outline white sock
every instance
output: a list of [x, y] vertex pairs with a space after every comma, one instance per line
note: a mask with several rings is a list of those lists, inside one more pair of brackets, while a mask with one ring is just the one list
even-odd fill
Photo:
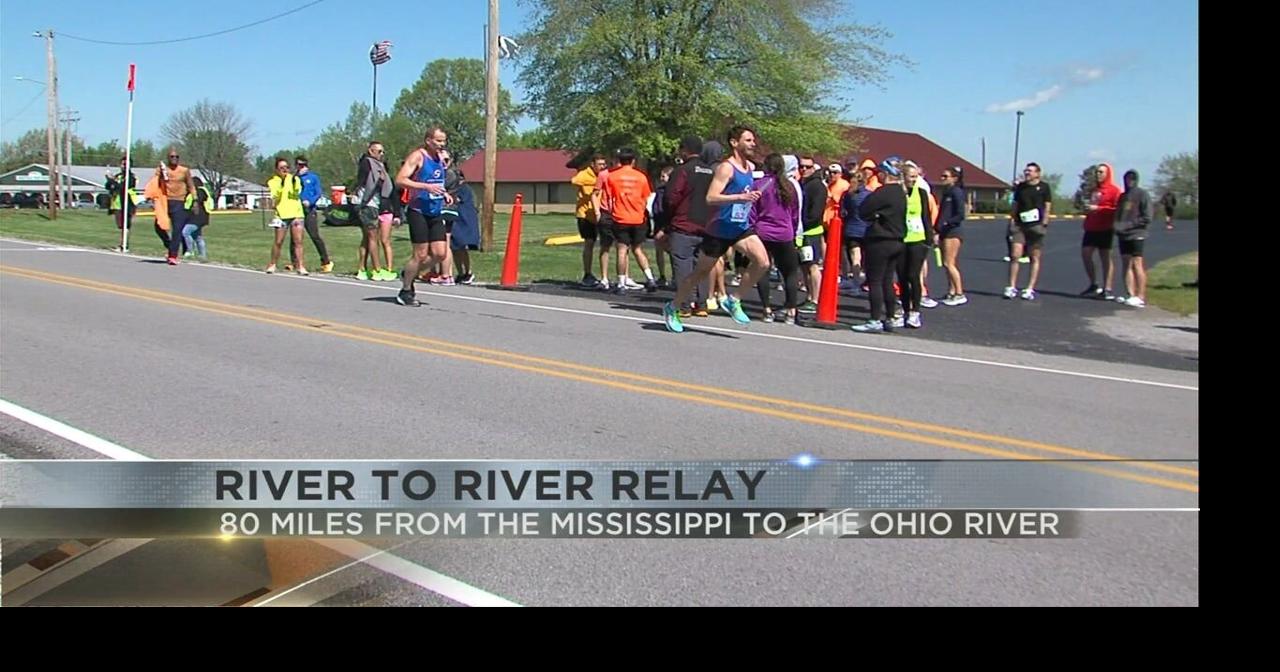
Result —
[[644, 269], [645, 278], [650, 281], [654, 281], [655, 279], [651, 268]]
[[621, 287], [625, 287], [625, 276], [620, 275], [619, 277], [618, 275], [617, 285]]

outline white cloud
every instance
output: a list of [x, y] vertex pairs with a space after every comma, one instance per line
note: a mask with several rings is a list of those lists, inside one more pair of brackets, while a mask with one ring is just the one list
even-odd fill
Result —
[[1073, 73], [1073, 80], [1078, 84], [1084, 84], [1094, 82], [1103, 78], [1106, 73], [1102, 68], [1077, 68]]
[[1065, 89], [1059, 84], [1038, 92], [1031, 97], [1016, 100], [1000, 104], [991, 104], [986, 108], [987, 112], [996, 113], [1004, 113], [1030, 109], [1048, 102], [1060, 96]]
[[1006, 113], [1021, 110], [1028, 110], [1052, 101], [1072, 89], [1095, 83], [1103, 79], [1108, 74], [1103, 68], [1086, 66], [1073, 68], [1069, 80], [1065, 83], [1058, 83], [1048, 88], [1037, 92], [1033, 96], [1002, 103], [992, 103], [985, 108], [988, 113]]

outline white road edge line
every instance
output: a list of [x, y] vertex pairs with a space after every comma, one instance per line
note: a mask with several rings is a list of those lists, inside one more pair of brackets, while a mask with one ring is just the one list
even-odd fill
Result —
[[5, 400], [0, 399], [0, 412], [59, 437], [115, 460], [128, 461], [149, 461], [151, 458], [111, 442]]
[[[329, 541], [322, 540], [315, 542], [354, 558], [358, 558], [371, 552], [376, 552], [363, 562], [382, 571], [425, 588], [468, 606], [521, 606], [516, 603], [435, 571], [354, 540]], [[2, 399], [0, 399], [0, 412], [26, 423], [116, 460], [135, 461], [151, 461], [151, 458]]]
[[805, 533], [810, 529], [821, 524], [827, 520], [832, 519], [853, 509], [850, 508], [846, 508], [828, 517], [822, 517], [816, 522], [812, 523], [789, 535], [785, 538], [790, 539]]
[[353, 539], [312, 540], [349, 557], [362, 557], [368, 555], [365, 563], [380, 570], [453, 600], [469, 606], [521, 606], [514, 602], [474, 587], [461, 581], [388, 553], [378, 553], [376, 548]]
[[363, 557], [357, 558], [351, 562], [292, 587], [286, 590], [273, 595], [260, 602], [254, 603], [250, 606], [257, 607], [267, 606], [272, 602], [314, 583], [374, 557], [374, 556], [389, 552], [406, 544], [402, 543], [387, 549], [381, 549], [376, 552]]

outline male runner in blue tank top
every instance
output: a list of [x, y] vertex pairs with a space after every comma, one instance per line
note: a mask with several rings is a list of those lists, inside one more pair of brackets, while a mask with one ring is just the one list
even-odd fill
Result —
[[421, 305], [416, 299], [414, 285], [421, 267], [425, 267], [430, 263], [443, 263], [448, 256], [446, 224], [442, 214], [444, 206], [454, 201], [445, 189], [446, 169], [441, 152], [446, 145], [447, 133], [439, 126], [433, 126], [426, 134], [423, 147], [411, 153], [405, 160], [396, 177], [395, 184], [411, 193], [406, 215], [413, 251], [401, 273], [402, 289], [395, 299], [400, 305], [414, 307]]
[[[677, 308], [687, 304], [694, 290], [712, 271], [717, 260], [731, 248], [747, 256], [751, 261], [738, 286], [744, 289], [754, 287], [762, 275], [768, 272], [770, 265], [766, 249], [748, 220], [752, 206], [760, 197], [760, 192], [752, 191], [754, 165], [751, 160], [755, 153], [756, 133], [746, 126], [734, 126], [726, 135], [732, 153], [730, 158], [717, 166], [707, 193], [707, 204], [712, 210], [719, 209], [718, 215], [707, 227], [700, 249], [701, 255], [693, 273], [678, 284], [679, 288], [673, 301], [666, 304], [663, 312], [667, 330], [678, 333], [684, 330]], [[740, 298], [732, 293], [719, 304], [738, 324], [747, 324], [750, 320], [742, 309]]]

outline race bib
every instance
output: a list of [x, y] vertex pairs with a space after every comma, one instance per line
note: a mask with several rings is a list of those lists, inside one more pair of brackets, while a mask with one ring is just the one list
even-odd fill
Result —
[[907, 222], [908, 234], [922, 234], [925, 229], [923, 221], [921, 217], [911, 217]]
[[734, 203], [732, 206], [730, 221], [734, 223], [747, 223], [751, 205], [750, 203]]
[[812, 262], [814, 259], [814, 252], [813, 247], [808, 245], [800, 248], [799, 253], [801, 262], [804, 263]]
[[1035, 223], [1040, 221], [1040, 213], [1038, 209], [1033, 209], [1019, 213], [1019, 217], [1022, 223], [1026, 224]]
[[438, 200], [444, 200], [444, 193], [437, 194], [427, 191], [428, 199], [433, 201]]

